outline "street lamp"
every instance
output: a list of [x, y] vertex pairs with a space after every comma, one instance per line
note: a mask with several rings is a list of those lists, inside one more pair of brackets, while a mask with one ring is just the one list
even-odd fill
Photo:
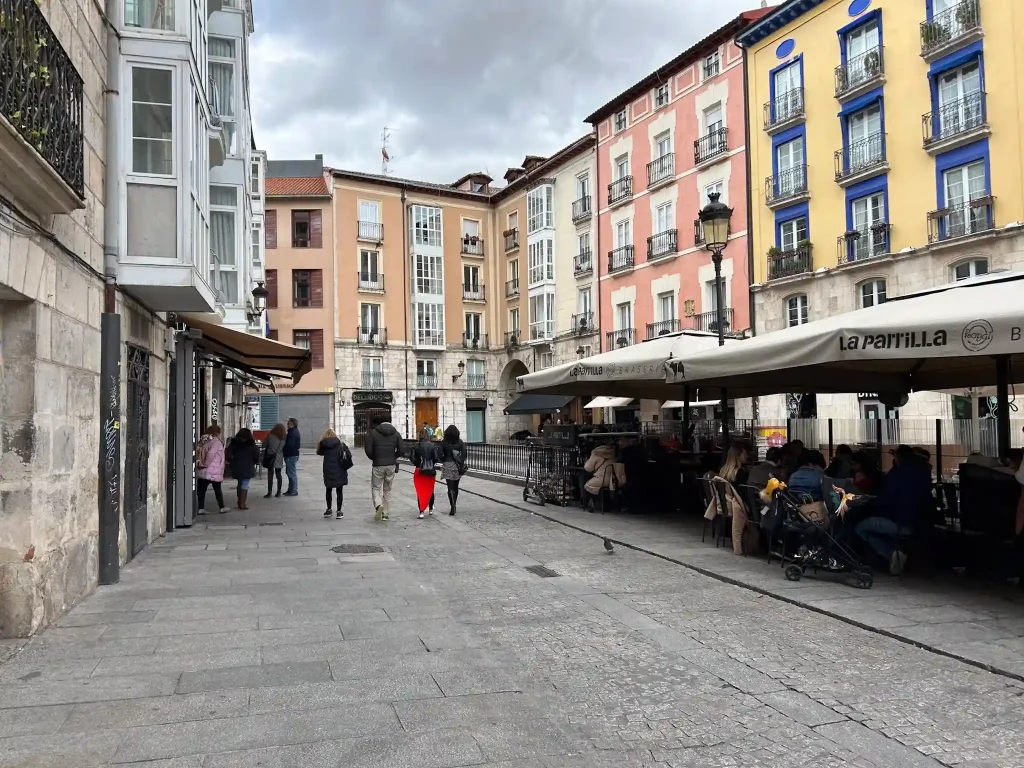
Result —
[[465, 371], [466, 366], [464, 361], [460, 361], [457, 366], [460, 373], [452, 375], [452, 384], [456, 383], [463, 375]]
[[714, 192], [709, 194], [709, 203], [699, 213], [705, 248], [711, 252], [715, 270], [715, 286], [717, 315], [716, 320], [720, 347], [725, 343], [725, 305], [721, 271], [722, 255], [728, 241], [733, 210], [719, 201], [720, 193]]
[[258, 281], [256, 286], [252, 291], [252, 300], [249, 304], [247, 311], [247, 317], [251, 325], [255, 325], [259, 320], [266, 308], [269, 292], [264, 286], [264, 281]]

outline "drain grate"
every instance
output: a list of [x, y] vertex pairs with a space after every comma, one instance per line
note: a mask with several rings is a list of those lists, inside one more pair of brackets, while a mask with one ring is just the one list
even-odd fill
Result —
[[534, 566], [529, 566], [524, 569], [543, 578], [557, 577], [561, 574], [542, 565], [538, 565]]
[[331, 548], [331, 551], [340, 554], [360, 554], [383, 553], [385, 549], [376, 545], [352, 544], [345, 544], [337, 546]]
[[283, 522], [261, 522], [257, 524], [259, 527], [268, 526], [283, 526]]

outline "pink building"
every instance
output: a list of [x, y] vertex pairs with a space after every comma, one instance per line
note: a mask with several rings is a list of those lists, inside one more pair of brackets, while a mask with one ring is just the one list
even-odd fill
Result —
[[734, 208], [731, 239], [723, 255], [727, 331], [738, 332], [750, 327], [746, 150], [744, 77], [742, 52], [732, 41], [737, 33], [768, 11], [745, 12], [587, 117], [598, 136], [596, 193], [599, 204], [599, 252], [597, 256], [602, 347], [605, 351], [687, 328], [717, 331], [717, 310], [712, 257], [701, 245], [695, 222], [711, 191], [721, 193], [721, 201]]

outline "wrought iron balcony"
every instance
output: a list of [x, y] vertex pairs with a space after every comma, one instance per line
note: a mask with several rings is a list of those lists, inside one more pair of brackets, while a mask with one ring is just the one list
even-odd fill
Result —
[[850, 230], [837, 239], [837, 263], [841, 265], [887, 255], [890, 251], [890, 235], [891, 225], [886, 222], [877, 222], [866, 229], [860, 230]]
[[383, 224], [376, 222], [359, 220], [357, 223], [357, 239], [363, 241], [378, 243], [383, 242]]
[[522, 338], [522, 334], [519, 328], [514, 328], [514, 329], [505, 333], [505, 346], [506, 350], [516, 349], [520, 345]]
[[436, 330], [429, 330], [419, 329], [416, 331], [415, 346], [419, 347], [440, 348], [445, 346], [444, 335], [442, 331]]
[[416, 376], [416, 387], [423, 389], [433, 389], [437, 387], [438, 378], [436, 374], [418, 374]]
[[505, 292], [507, 298], [513, 298], [519, 296], [520, 292], [519, 278], [514, 278], [505, 282]]
[[715, 77], [720, 73], [721, 67], [720, 59], [717, 57], [706, 59], [703, 63], [703, 72], [705, 80]]
[[[693, 316], [692, 323], [694, 330], [716, 333], [718, 332], [719, 316], [719, 312], [716, 310], [697, 314]], [[730, 333], [734, 323], [734, 309], [727, 307], [722, 309], [722, 314], [724, 322], [724, 333]]]
[[467, 387], [470, 389], [486, 389], [486, 373], [471, 373], [467, 375]]
[[380, 346], [386, 346], [387, 342], [387, 329], [376, 326], [357, 326], [357, 342], [359, 345]]
[[590, 195], [586, 195], [572, 202], [572, 218], [574, 223], [578, 223], [590, 219], [592, 215], [592, 199]]
[[705, 242], [703, 231], [703, 227], [701, 221], [698, 219], [694, 221], [694, 246], [702, 246]]
[[649, 261], [676, 254], [678, 250], [678, 233], [676, 229], [672, 229], [647, 237], [647, 257]]
[[[80, 200], [84, 199], [83, 80], [36, 3], [23, 0], [0, 0], [0, 71], [4, 85], [0, 90], [0, 115], [70, 189], [77, 198], [51, 190], [42, 177], [45, 172], [40, 164], [40, 178], [8, 180], [14, 185], [34, 185], [30, 197], [49, 213], [66, 212], [81, 206]], [[22, 159], [18, 147], [0, 146], [0, 158], [21, 166], [23, 159], [34, 164], [39, 162], [28, 151]]]
[[930, 61], [943, 55], [948, 51], [981, 37], [982, 31], [980, 8], [980, 0], [962, 0], [958, 4], [920, 24], [921, 56]]
[[803, 87], [798, 87], [778, 95], [773, 100], [764, 104], [764, 130], [770, 134], [780, 131], [806, 119], [806, 113]]
[[883, 81], [885, 75], [883, 49], [879, 46], [853, 58], [835, 68], [835, 95], [837, 99], [848, 99], [867, 91]]
[[635, 329], [630, 328], [606, 332], [606, 347], [607, 351], [611, 351], [620, 348], [633, 345], [636, 340], [636, 333]]
[[930, 243], [941, 242], [958, 238], [984, 234], [995, 229], [994, 209], [995, 197], [988, 196], [928, 213], [928, 239]]
[[808, 195], [807, 174], [807, 165], [799, 165], [782, 171], [773, 176], [767, 177], [765, 184], [765, 196], [766, 204], [773, 209], [796, 201]]
[[519, 231], [517, 227], [504, 232], [503, 235], [505, 252], [509, 252], [518, 248], [519, 246]]
[[572, 315], [572, 329], [571, 333], [576, 336], [582, 336], [591, 335], [597, 332], [597, 329], [594, 318], [594, 314], [591, 310], [586, 312], [578, 313]]
[[813, 268], [812, 248], [810, 244], [802, 244], [791, 250], [783, 251], [776, 248], [770, 249], [768, 256], [768, 280], [773, 280], [811, 272]]
[[675, 176], [674, 161], [674, 153], [669, 153], [657, 158], [647, 164], [648, 187], [652, 187], [664, 182], [673, 180]]
[[835, 179], [842, 187], [884, 171], [887, 167], [885, 134], [880, 132], [854, 142], [834, 153], [835, 173]]
[[646, 339], [653, 339], [680, 331], [680, 324], [679, 319], [671, 319], [648, 323], [646, 327]]
[[630, 174], [608, 184], [608, 201], [610, 205], [626, 200], [632, 197], [633, 192], [632, 187], [633, 178]]
[[361, 371], [361, 387], [367, 389], [372, 389], [379, 390], [384, 388], [384, 373], [365, 370]]
[[587, 249], [579, 253], [574, 258], [574, 276], [579, 277], [589, 275], [593, 273], [593, 261], [591, 249]]
[[611, 250], [608, 255], [608, 273], [612, 273], [632, 269], [634, 265], [634, 246], [629, 245]]
[[485, 301], [485, 287], [483, 283], [475, 283], [471, 284], [463, 284], [463, 301], [469, 301], [480, 302]]
[[922, 120], [923, 141], [925, 150], [932, 154], [953, 149], [975, 140], [988, 129], [986, 94], [982, 91], [977, 91], [957, 100], [942, 105], [938, 110], [923, 115]]
[[365, 272], [361, 270], [357, 272], [358, 286], [358, 291], [371, 292], [384, 292], [384, 277], [382, 272]]
[[728, 152], [728, 128], [720, 127], [709, 132], [700, 138], [694, 141], [694, 163], [698, 165], [712, 160]]
[[487, 334], [472, 332], [465, 332], [462, 337], [463, 347], [467, 349], [488, 349]]
[[461, 253], [474, 256], [484, 256], [484, 245], [483, 238], [478, 236], [472, 237], [463, 237], [461, 244]]

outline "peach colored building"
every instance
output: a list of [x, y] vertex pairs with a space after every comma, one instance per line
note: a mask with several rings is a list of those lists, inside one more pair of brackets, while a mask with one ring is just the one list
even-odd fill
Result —
[[[715, 272], [710, 253], [698, 241], [697, 214], [714, 191], [733, 209], [732, 234], [722, 260], [727, 331], [740, 332], [750, 327], [745, 105], [743, 55], [732, 38], [767, 10], [743, 13], [594, 112], [587, 120], [597, 131], [598, 254], [599, 295], [602, 348], [606, 351], [683, 329], [717, 331]], [[658, 402], [633, 403], [633, 415], [648, 417], [658, 414]]]

